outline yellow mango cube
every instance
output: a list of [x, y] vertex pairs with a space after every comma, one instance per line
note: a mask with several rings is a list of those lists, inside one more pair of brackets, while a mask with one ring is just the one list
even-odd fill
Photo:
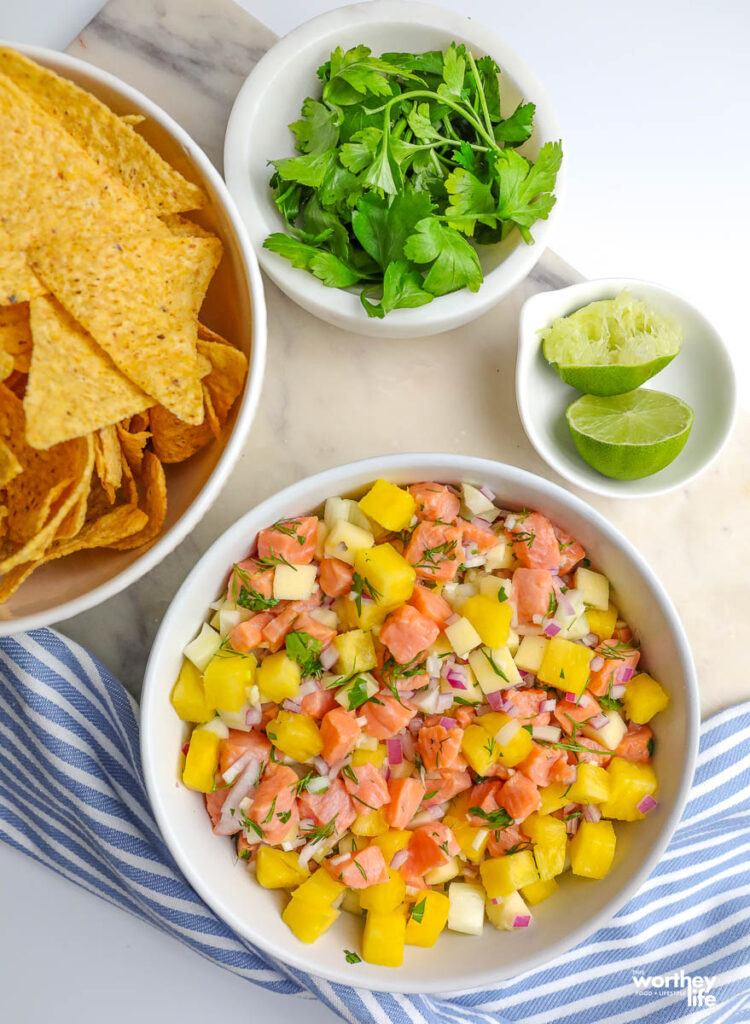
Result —
[[256, 859], [256, 877], [258, 882], [262, 887], [270, 889], [287, 888], [294, 888], [310, 877], [310, 870], [299, 863], [299, 855], [294, 851], [286, 851], [263, 844], [258, 847]]
[[506, 601], [502, 603], [482, 594], [477, 594], [466, 601], [462, 608], [462, 614], [472, 625], [480, 636], [482, 643], [493, 649], [505, 647], [508, 641], [513, 610], [512, 606]]
[[600, 804], [608, 800], [611, 792], [611, 784], [610, 777], [605, 769], [591, 763], [580, 763], [577, 768], [577, 778], [570, 788], [567, 802], [585, 804]]
[[657, 779], [654, 771], [650, 764], [635, 763], [619, 757], [614, 757], [606, 770], [610, 779], [611, 789], [609, 798], [601, 804], [600, 808], [604, 817], [630, 821], [639, 820], [645, 816], [638, 809], [638, 805], [645, 796], [653, 795], [657, 787]]
[[400, 907], [405, 898], [406, 892], [405, 883], [400, 873], [396, 870], [388, 870], [389, 878], [388, 882], [368, 886], [360, 891], [360, 904], [363, 909], [380, 913], [386, 913]]
[[619, 610], [610, 602], [606, 611], [590, 608], [586, 609], [586, 613], [590, 631], [596, 635], [600, 641], [609, 639], [613, 636], [619, 616]]
[[559, 886], [553, 877], [548, 879], [533, 882], [522, 888], [521, 893], [525, 901], [532, 906], [541, 902], [556, 892]]
[[571, 869], [574, 874], [585, 877], [599, 879], [604, 878], [611, 868], [615, 852], [616, 836], [612, 822], [603, 819], [597, 822], [582, 821], [575, 835], [570, 842]]
[[406, 944], [427, 948], [434, 946], [440, 934], [446, 927], [450, 905], [449, 897], [436, 891], [428, 890], [424, 894], [420, 893], [412, 906], [410, 915], [407, 921], [405, 937]]
[[300, 902], [314, 905], [327, 906], [332, 905], [344, 891], [346, 887], [336, 880], [324, 868], [319, 868], [293, 891], [293, 896]]
[[298, 663], [288, 657], [284, 650], [266, 656], [259, 667], [256, 674], [256, 682], [264, 700], [280, 703], [287, 698], [294, 698], [299, 690], [301, 679], [301, 670]]
[[362, 941], [362, 954], [365, 961], [372, 964], [390, 967], [402, 966], [406, 931], [406, 917], [401, 907], [388, 912], [369, 911], [366, 917]]
[[368, 809], [359, 814], [351, 824], [350, 828], [354, 835], [361, 836], [372, 837], [380, 835], [388, 831], [389, 827], [385, 819], [382, 808], [376, 809]]
[[535, 844], [552, 844], [566, 841], [567, 836], [565, 822], [548, 814], [537, 812], [530, 815], [522, 822], [521, 829]]
[[592, 650], [580, 644], [555, 636], [549, 642], [544, 652], [544, 656], [537, 674], [540, 681], [564, 691], [570, 691], [580, 696], [586, 688], [590, 673], [589, 666], [594, 654]]
[[319, 755], [323, 748], [323, 743], [317, 723], [311, 716], [280, 710], [274, 719], [269, 722], [266, 729], [267, 736], [275, 746], [288, 756], [299, 762], [306, 762]]
[[407, 846], [412, 834], [411, 831], [400, 829], [389, 829], [388, 831], [373, 837], [370, 845], [376, 846], [381, 849], [386, 864], [389, 864], [396, 852], [403, 849]]
[[562, 873], [565, 868], [565, 864], [567, 849], [567, 837], [563, 836], [560, 840], [544, 843], [535, 844], [533, 851], [534, 858], [540, 880], [547, 881]]
[[416, 509], [416, 502], [412, 495], [406, 490], [388, 481], [379, 479], [359, 501], [359, 507], [368, 517], [389, 531], [396, 532], [403, 530], [409, 525]]
[[215, 774], [218, 767], [220, 737], [213, 731], [197, 727], [192, 733], [185, 761], [182, 778], [184, 785], [191, 790], [207, 793], [213, 790], [215, 779]]
[[627, 685], [625, 695], [623, 699], [628, 718], [636, 724], [646, 724], [659, 712], [665, 709], [669, 703], [669, 696], [659, 683], [646, 673], [639, 673], [633, 677]]
[[465, 821], [456, 823], [452, 827], [453, 834], [464, 856], [472, 863], [479, 863], [483, 858], [490, 835], [490, 830], [472, 825]]
[[416, 577], [416, 571], [402, 555], [389, 543], [383, 543], [366, 550], [357, 551], [354, 562], [355, 570], [366, 584], [375, 604], [382, 607], [391, 608], [408, 601], [412, 594]]
[[384, 762], [387, 749], [385, 743], [379, 743], [375, 749], [358, 748], [354, 750], [351, 756], [351, 763], [353, 767], [357, 767], [367, 763], [372, 763], [375, 767], [380, 768]]
[[336, 636], [332, 642], [338, 653], [338, 658], [335, 665], [336, 671], [344, 675], [348, 675], [355, 671], [360, 672], [365, 672], [377, 666], [377, 661], [371, 632], [360, 629], [354, 629]]
[[527, 849], [500, 857], [487, 859], [480, 864], [480, 874], [483, 885], [489, 898], [504, 898], [520, 888], [538, 880], [539, 876], [533, 855]]
[[238, 712], [247, 699], [246, 689], [255, 682], [257, 663], [254, 655], [220, 651], [210, 660], [203, 673], [203, 683], [207, 701], [220, 711]]
[[569, 787], [567, 783], [554, 782], [549, 785], [540, 789], [539, 794], [542, 802], [538, 811], [538, 815], [550, 815], [552, 812], [560, 809], [570, 802], [568, 792]]
[[337, 615], [342, 629], [356, 629], [371, 630], [380, 627], [389, 613], [389, 609], [377, 605], [372, 602], [363, 601], [359, 611], [355, 600], [349, 596], [339, 597], [334, 603], [333, 609]]
[[[479, 717], [476, 721], [486, 732], [494, 745], [498, 761], [508, 767], [513, 767], [525, 760], [531, 750], [533, 741], [530, 732], [522, 727], [516, 718], [512, 718], [503, 712], [491, 712]], [[520, 726], [510, 739], [501, 743], [497, 736], [510, 722]]]
[[191, 661], [184, 659], [178, 678], [173, 688], [171, 696], [171, 702], [178, 716], [184, 721], [199, 723], [204, 723], [214, 717], [216, 709], [206, 697], [201, 674]]
[[340, 915], [340, 911], [330, 906], [314, 905], [293, 895], [282, 914], [282, 919], [299, 940], [308, 944], [315, 942], [321, 935], [325, 933]]
[[464, 730], [462, 741], [462, 752], [472, 769], [478, 774], [484, 776], [490, 767], [498, 761], [499, 753], [497, 746], [493, 739], [481, 725], [471, 724]]

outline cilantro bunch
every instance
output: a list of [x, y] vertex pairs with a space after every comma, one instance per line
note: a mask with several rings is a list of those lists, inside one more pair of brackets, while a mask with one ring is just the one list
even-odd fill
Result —
[[529, 228], [539, 219], [546, 219], [555, 202], [553, 191], [563, 152], [559, 141], [544, 144], [534, 164], [516, 150], [532, 133], [535, 106], [522, 102], [508, 118], [501, 116], [498, 66], [491, 57], [474, 58], [463, 46], [452, 44], [446, 52], [388, 53], [376, 58], [364, 44], [345, 52], [339, 46], [317, 71], [323, 87], [320, 99], [307, 98], [302, 105], [302, 118], [290, 125], [299, 155], [273, 161], [275, 172], [270, 180], [275, 202], [289, 230], [270, 234], [263, 244], [331, 287], [359, 286], [362, 303], [369, 316], [382, 318], [392, 309], [424, 305], [433, 298], [466, 287], [476, 292], [484, 279], [475, 246], [503, 241], [516, 227], [527, 244], [534, 242]]

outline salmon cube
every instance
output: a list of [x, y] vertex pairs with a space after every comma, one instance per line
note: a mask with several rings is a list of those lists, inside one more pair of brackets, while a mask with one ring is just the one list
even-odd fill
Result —
[[351, 889], [364, 889], [370, 886], [388, 882], [389, 877], [382, 851], [376, 846], [369, 846], [361, 850], [327, 859], [324, 863], [324, 867], [334, 879]]
[[513, 597], [515, 602], [518, 621], [522, 624], [532, 624], [536, 615], [538, 624], [540, 617], [547, 615], [551, 607], [551, 600], [554, 596], [552, 573], [545, 569], [534, 569], [519, 567], [513, 573]]
[[[533, 742], [531, 751], [524, 760], [517, 766], [518, 770], [538, 786], [543, 787], [549, 785], [552, 781], [573, 782], [575, 778], [575, 767], [568, 764], [566, 750], [545, 747]], [[553, 776], [553, 770], [559, 763], [561, 766]], [[557, 778], [561, 773], [563, 778]]]
[[596, 669], [591, 669], [588, 688], [595, 696], [601, 696], [607, 693], [611, 685], [618, 684], [618, 675], [623, 670], [633, 672], [638, 664], [640, 657], [640, 651], [617, 640], [613, 638], [598, 645], [594, 650], [594, 655], [604, 659], [603, 665]]
[[282, 559], [293, 565], [306, 565], [312, 562], [316, 549], [318, 525], [318, 517], [299, 517], [301, 518], [281, 521], [266, 529], [260, 531], [258, 538], [258, 554], [260, 559]]
[[457, 770], [446, 769], [437, 773], [437, 778], [428, 778], [426, 783], [427, 791], [424, 802], [427, 807], [447, 801], [472, 786], [471, 778], [467, 769]]
[[602, 713], [600, 705], [588, 691], [584, 692], [576, 703], [566, 700], [559, 701], [554, 712], [554, 716], [565, 733], [571, 733], [575, 724], [580, 725]]
[[346, 757], [354, 748], [361, 734], [361, 729], [356, 719], [356, 714], [341, 707], [335, 707], [324, 715], [320, 727], [320, 733], [323, 744], [321, 755], [329, 765]]
[[644, 763], [650, 761], [653, 737], [653, 733], [648, 725], [636, 725], [631, 723], [628, 727], [626, 734], [617, 747], [615, 752], [617, 756], [633, 762], [639, 762]]
[[541, 801], [537, 785], [519, 770], [514, 775], [504, 783], [499, 798], [499, 803], [515, 821], [523, 820], [539, 808]]
[[255, 559], [249, 558], [235, 564], [227, 586], [227, 599], [238, 603], [244, 586], [246, 593], [253, 589], [260, 597], [268, 599], [272, 598], [274, 569], [261, 567]]
[[503, 829], [494, 830], [490, 835], [487, 846], [487, 851], [490, 857], [496, 857], [503, 856], [507, 851], [520, 846], [521, 849], [528, 849], [532, 846], [521, 832], [518, 826], [513, 825]]
[[512, 517], [514, 521], [511, 528], [506, 525], [513, 539], [513, 552], [520, 565], [527, 568], [558, 570], [561, 558], [559, 545], [552, 525], [546, 517], [536, 512], [516, 514]]
[[298, 780], [296, 773], [287, 766], [270, 763], [267, 767], [261, 782], [257, 788], [247, 815], [250, 820], [254, 821], [262, 833], [262, 838], [267, 844], [272, 845], [282, 842], [288, 834], [295, 832], [299, 818], [296, 805], [296, 787]]
[[425, 794], [425, 788], [417, 778], [394, 778], [389, 780], [388, 787], [390, 800], [384, 812], [386, 822], [394, 829], [403, 829], [411, 820], [416, 813]]
[[298, 801], [300, 814], [304, 818], [312, 818], [318, 826], [325, 826], [334, 820], [336, 834], [340, 835], [348, 829], [357, 816], [357, 812], [341, 780], [337, 778], [332, 781], [328, 790], [321, 793], [310, 793], [305, 790], [301, 793]]
[[429, 771], [452, 768], [460, 752], [464, 730], [456, 726], [450, 729], [438, 724], [434, 726], [421, 728], [416, 746], [420, 754], [425, 768]]
[[396, 661], [402, 665], [410, 662], [434, 642], [440, 631], [438, 625], [431, 619], [423, 615], [410, 605], [402, 605], [388, 616], [380, 632], [380, 640], [390, 651]]
[[454, 579], [463, 557], [463, 550], [461, 546], [463, 533], [462, 526], [445, 525], [423, 521], [415, 528], [405, 552], [405, 558], [414, 568], [418, 577], [427, 580], [444, 582]]
[[453, 523], [458, 516], [460, 508], [460, 502], [457, 496], [451, 492], [447, 486], [434, 482], [424, 482], [410, 485], [408, 489], [416, 503], [416, 515], [421, 520], [439, 520], [444, 523]]
[[331, 710], [337, 706], [334, 693], [330, 690], [322, 688], [305, 695], [301, 701], [301, 709], [303, 714], [311, 717], [317, 720], [321, 720]]
[[263, 641], [263, 631], [273, 618], [272, 612], [264, 611], [257, 614], [233, 628], [228, 635], [230, 645], [235, 651], [247, 653], [257, 648]]
[[561, 576], [571, 572], [574, 567], [585, 557], [586, 553], [583, 547], [569, 534], [557, 527], [553, 527], [559, 545], [561, 557], [558, 573]]
[[328, 557], [321, 559], [319, 583], [324, 594], [331, 597], [338, 597], [350, 592], [354, 570], [352, 565], [337, 558]]
[[490, 530], [481, 526], [468, 522], [463, 522], [462, 527], [463, 533], [462, 542], [471, 549], [475, 549], [479, 554], [483, 554], [498, 544], [498, 537]]
[[247, 731], [230, 729], [227, 738], [220, 741], [219, 746], [219, 770], [222, 775], [238, 760], [246, 754], [251, 754], [251, 759], [256, 759], [262, 762], [268, 761], [271, 745], [264, 735], [255, 730]]
[[367, 721], [366, 732], [377, 739], [384, 740], [395, 735], [403, 729], [414, 716], [415, 707], [410, 702], [404, 699], [398, 701], [393, 697], [382, 692], [377, 695], [378, 704], [368, 700], [362, 707], [362, 712]]
[[390, 796], [387, 784], [379, 769], [369, 762], [365, 763], [354, 768], [350, 764], [345, 770], [344, 786], [360, 813], [363, 809], [376, 810], [390, 801]]
[[453, 614], [453, 609], [443, 597], [435, 591], [421, 584], [416, 584], [409, 602], [418, 612], [437, 623], [442, 628], [445, 623]]
[[523, 689], [508, 689], [505, 693], [505, 699], [511, 702], [518, 710], [517, 718], [524, 724], [530, 724], [534, 726], [541, 726], [549, 724], [551, 717], [551, 712], [540, 712], [540, 706], [547, 698], [547, 691], [536, 688], [525, 688]]

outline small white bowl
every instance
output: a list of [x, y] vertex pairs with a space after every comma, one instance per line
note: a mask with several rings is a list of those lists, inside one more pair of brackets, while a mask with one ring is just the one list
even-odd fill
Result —
[[[717, 330], [690, 302], [664, 287], [636, 279], [612, 278], [589, 281], [530, 297], [522, 307], [519, 320], [519, 344], [516, 368], [516, 397], [521, 420], [529, 440], [548, 465], [568, 481], [590, 491], [611, 497], [642, 498], [663, 494], [684, 485], [708, 467], [720, 453], [732, 431], [737, 406], [736, 383], [731, 357]], [[636, 480], [620, 481], [603, 476], [584, 461], [576, 449], [565, 418], [565, 410], [581, 393], [564, 382], [544, 357], [539, 332], [561, 316], [565, 316], [594, 301], [614, 297], [624, 288], [662, 313], [671, 315], [684, 327], [684, 342], [680, 352], [661, 372], [647, 381], [644, 387], [673, 394], [687, 402], [694, 410], [694, 423], [686, 445], [674, 461], [658, 473]]]
[[189, 216], [221, 237], [225, 254], [209, 287], [200, 315], [206, 324], [230, 338], [249, 358], [248, 379], [221, 440], [206, 447], [185, 463], [166, 467], [168, 510], [163, 530], [150, 547], [122, 552], [104, 549], [82, 552], [41, 567], [0, 609], [0, 636], [28, 630], [66, 619], [101, 604], [154, 568], [193, 530], [215, 500], [232, 471], [248, 435], [260, 397], [266, 357], [266, 312], [262, 278], [243, 223], [220, 174], [191, 137], [159, 106], [115, 76], [88, 63], [53, 50], [7, 43], [26, 55], [91, 92], [118, 113], [142, 113], [146, 119], [138, 130], [157, 151], [184, 175], [201, 186], [208, 196], [207, 207]]
[[383, 338], [412, 338], [439, 333], [468, 322], [485, 313], [529, 273], [548, 245], [564, 185], [565, 159], [555, 189], [558, 201], [549, 219], [533, 225], [534, 245], [525, 245], [516, 230], [503, 244], [478, 247], [485, 280], [476, 294], [465, 289], [437, 298], [423, 307], [391, 311], [383, 320], [368, 317], [361, 304], [357, 287], [347, 290], [326, 287], [304, 269], [295, 269], [285, 258], [262, 248], [264, 239], [272, 232], [285, 230], [285, 223], [274, 204], [269, 182], [272, 171], [269, 160], [294, 155], [294, 140], [287, 124], [299, 119], [304, 97], [320, 95], [316, 70], [338, 45], [346, 49], [363, 42], [377, 55], [383, 52], [446, 49], [452, 42], [465, 43], [476, 56], [490, 54], [501, 68], [501, 98], [504, 112], [510, 113], [522, 98], [536, 103], [535, 134], [519, 151], [535, 158], [542, 143], [560, 139], [559, 124], [545, 90], [531, 70], [495, 33], [458, 13], [419, 3], [377, 0], [332, 10], [302, 25], [280, 40], [256, 65], [238, 94], [227, 127], [224, 156], [225, 179], [243, 217], [263, 269], [286, 294], [306, 310], [336, 326], [362, 334]]
[[[175, 596], [161, 624], [147, 666], [141, 704], [141, 751], [147, 788], [158, 825], [178, 865], [199, 894], [234, 931], [284, 963], [339, 983], [380, 991], [432, 993], [490, 985], [551, 961], [604, 924], [639, 888], [656, 866], [679, 820], [693, 776], [699, 718], [698, 684], [687, 640], [669, 596], [643, 557], [608, 521], [579, 498], [540, 477], [497, 462], [446, 454], [406, 454], [381, 457], [340, 466], [296, 483], [251, 510], [224, 533], [202, 557]], [[617, 823], [617, 855], [610, 875], [597, 882], [565, 874], [554, 897], [534, 908], [534, 926], [522, 932], [498, 932], [488, 924], [477, 938], [445, 931], [433, 949], [407, 948], [403, 967], [397, 969], [346, 963], [343, 950], [360, 948], [362, 920], [346, 913], [312, 947], [299, 942], [280, 918], [284, 894], [261, 888], [234, 854], [233, 843], [213, 835], [202, 796], [178, 784], [179, 757], [188, 732], [171, 707], [169, 695], [181, 664], [183, 649], [198, 631], [210, 601], [223, 589], [230, 565], [245, 556], [259, 529], [280, 519], [313, 510], [331, 495], [360, 494], [369, 483], [381, 476], [402, 484], [424, 480], [467, 481], [490, 486], [503, 506], [538, 508], [581, 541], [593, 560], [612, 581], [617, 604], [640, 638], [645, 663], [671, 695], [670, 707], [657, 718], [654, 763], [659, 779], [659, 809], [638, 823]]]

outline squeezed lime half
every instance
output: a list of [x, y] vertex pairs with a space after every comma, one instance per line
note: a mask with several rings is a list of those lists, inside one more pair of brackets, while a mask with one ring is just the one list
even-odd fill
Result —
[[616, 298], [592, 302], [566, 317], [557, 318], [550, 327], [541, 332], [543, 355], [554, 366], [562, 380], [585, 393], [597, 395], [617, 395], [634, 390], [661, 370], [679, 353], [683, 338], [682, 328], [671, 318], [653, 309], [624, 290]]
[[693, 411], [687, 403], [672, 395], [652, 390], [642, 390], [614, 396], [583, 395], [568, 407], [566, 417], [575, 444], [582, 458], [601, 474], [619, 480], [635, 480], [654, 474], [669, 465], [681, 452], [688, 438], [693, 422]]

